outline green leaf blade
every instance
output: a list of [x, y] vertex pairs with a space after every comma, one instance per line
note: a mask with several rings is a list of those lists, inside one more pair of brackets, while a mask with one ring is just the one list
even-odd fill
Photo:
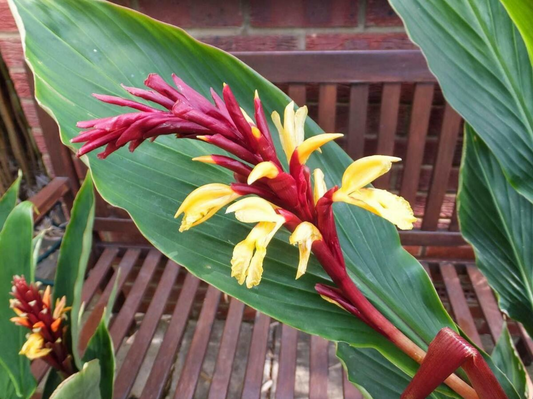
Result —
[[10, 187], [0, 198], [0, 231], [1, 231], [7, 218], [10, 213], [14, 208], [16, 204], [19, 192], [22, 175], [20, 170], [18, 176], [15, 181]]
[[102, 399], [99, 387], [101, 374], [100, 367], [98, 360], [92, 360], [84, 365], [82, 370], [72, 375], [61, 383], [50, 397], [50, 399], [71, 399], [75, 398], [94, 399]]

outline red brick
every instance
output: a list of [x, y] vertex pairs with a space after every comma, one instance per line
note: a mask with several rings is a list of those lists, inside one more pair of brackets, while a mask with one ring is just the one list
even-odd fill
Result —
[[40, 126], [39, 120], [37, 114], [37, 110], [34, 101], [30, 100], [22, 100], [21, 105], [27, 120], [30, 127], [35, 128], [39, 128]]
[[448, 259], [475, 259], [474, 251], [470, 245], [466, 245], [464, 246], [448, 247], [438, 246], [434, 246], [426, 247], [425, 257], [429, 258]]
[[204, 0], [200, 1], [194, 0], [139, 0], [139, 10], [147, 14], [156, 19], [182, 27], [218, 27], [241, 26], [243, 22], [243, 17], [240, 0], [227, 0], [223, 1], [213, 0]]
[[0, 22], [1, 20], [0, 29], [1, 32], [12, 32], [17, 31], [16, 23], [10, 10], [8, 5], [7, 0], [0, 0]]
[[42, 155], [42, 160], [48, 174], [51, 178], [55, 177], [55, 172], [54, 174], [53, 168], [49, 154], [48, 155], [47, 153]]
[[270, 36], [212, 36], [198, 39], [203, 42], [214, 46], [226, 51], [256, 51], [279, 50], [294, 50], [298, 48], [297, 39], [296, 37], [287, 35], [272, 35]]
[[8, 68], [19, 68], [23, 67], [24, 63], [23, 51], [22, 46], [20, 39], [16, 38], [7, 38], [5, 39], [0, 39], [0, 52]]
[[415, 44], [410, 41], [406, 34], [402, 33], [361, 33], [357, 34], [314, 34], [306, 36], [306, 50], [367, 50], [416, 49]]
[[251, 0], [251, 25], [258, 27], [334, 27], [357, 26], [358, 12], [358, 0], [294, 0], [290, 1], [282, 0]]
[[42, 154], [48, 153], [44, 139], [42, 131], [42, 129], [38, 128], [33, 128], [32, 131], [33, 136], [36, 144], [39, 150]]
[[32, 94], [28, 82], [26, 73], [22, 72], [11, 72], [10, 75], [19, 98], [32, 98]]
[[367, 0], [366, 11], [366, 26], [404, 26], [401, 20], [389, 4], [388, 0]]

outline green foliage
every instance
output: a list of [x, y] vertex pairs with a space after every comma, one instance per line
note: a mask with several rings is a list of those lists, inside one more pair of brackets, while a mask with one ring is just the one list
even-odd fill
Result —
[[57, 388], [51, 396], [50, 399], [71, 399], [75, 398], [92, 399], [101, 399], [100, 391], [99, 387], [101, 374], [98, 360], [92, 360], [91, 362], [85, 363], [81, 371], [74, 374], [62, 382]]
[[[529, 200], [533, 200], [533, 116], [533, 72], [524, 41], [499, 0], [486, 0], [450, 2], [446, 0], [389, 0], [392, 5], [401, 17], [412, 40], [419, 45], [427, 59], [430, 68], [438, 79], [446, 99], [465, 119], [472, 126], [494, 155], [511, 185]], [[531, 2], [519, 1], [524, 4]]]
[[[97, 188], [107, 201], [128, 211], [143, 234], [162, 252], [207, 282], [265, 313], [299, 329], [334, 340], [379, 350], [386, 359], [411, 376], [416, 370], [404, 354], [391, 351], [389, 343], [364, 324], [340, 309], [322, 300], [313, 289], [316, 283], [328, 283], [329, 279], [316, 262], [312, 261], [305, 276], [295, 282], [297, 251], [287, 243], [287, 234], [281, 234], [270, 244], [262, 283], [251, 291], [241, 286], [230, 275], [230, 260], [233, 246], [245, 237], [251, 227], [238, 222], [230, 215], [218, 214], [206, 223], [183, 234], [178, 233], [179, 223], [173, 219], [173, 214], [185, 197], [197, 186], [212, 182], [228, 182], [232, 175], [212, 165], [193, 164], [190, 158], [211, 153], [212, 149], [205, 144], [166, 136], [142, 145], [132, 155], [123, 148], [104, 161], [97, 160], [94, 153], [83, 159], [91, 169]], [[289, 100], [282, 92], [233, 57], [217, 49], [199, 43], [178, 29], [106, 2], [81, 0], [14, 0], [10, 4], [24, 28], [26, 55], [36, 77], [37, 98], [59, 122], [63, 143], [70, 145], [69, 140], [78, 134], [76, 121], [118, 114], [123, 111], [93, 99], [91, 93], [124, 95], [119, 83], [140, 87], [148, 73], [158, 73], [166, 79], [174, 72], [206, 96], [210, 87], [217, 89], [227, 82], [246, 111], [251, 114], [254, 89], [258, 89], [268, 115], [274, 110], [281, 112]], [[369, 299], [412, 340], [425, 348], [442, 327], [456, 328], [439, 300], [429, 279], [420, 264], [401, 247], [397, 232], [391, 224], [361, 209], [340, 205], [335, 210], [344, 216], [338, 219], [340, 237], [350, 275]], [[329, 187], [340, 182], [342, 173], [351, 160], [337, 145], [328, 144], [320, 155], [311, 157], [310, 168], [320, 167], [326, 174]], [[306, 125], [307, 136], [323, 132], [310, 119]]]
[[533, 61], [533, 31], [531, 28], [531, 24], [533, 20], [533, 2], [526, 0], [500, 0], [503, 5], [506, 9], [514, 23], [520, 32], [528, 50], [530, 60]]
[[71, 214], [71, 219], [67, 227], [60, 250], [56, 272], [55, 284], [53, 294], [54, 302], [65, 295], [67, 306], [72, 306], [71, 314], [66, 323], [70, 337], [70, 345], [77, 367], [81, 366], [78, 350], [78, 339], [80, 327], [78, 318], [81, 302], [81, 295], [88, 259], [91, 252], [95, 203], [92, 180], [90, 174], [88, 174], [75, 200]]
[[505, 373], [518, 392], [525, 397], [529, 397], [527, 391], [527, 375], [523, 364], [515, 348], [506, 323], [504, 323], [504, 327], [492, 355], [493, 360], [495, 365]]
[[465, 130], [466, 135], [460, 183], [458, 213], [463, 235], [472, 245], [476, 253], [477, 265], [486, 277], [489, 283], [497, 293], [501, 309], [511, 317], [522, 322], [529, 333], [533, 335], [533, 262], [533, 246], [531, 240], [533, 225], [533, 204], [511, 187], [502, 172], [501, 168], [496, 159], [474, 130], [468, 125]]
[[[36, 384], [29, 367], [30, 363], [27, 358], [17, 354], [25, 341], [26, 330], [14, 324], [9, 320], [16, 315], [9, 306], [12, 279], [14, 275], [24, 275], [27, 281], [33, 281], [34, 272], [32, 263], [33, 207], [30, 202], [22, 202], [10, 213], [0, 234], [0, 330], [5, 338], [0, 340], [0, 387], [7, 389], [3, 392], [16, 391], [17, 395], [28, 399], [35, 389]], [[9, 387], [7, 376], [13, 386]]]
[[115, 360], [113, 344], [111, 337], [109, 333], [106, 321], [106, 315], [104, 311], [103, 316], [94, 334], [89, 341], [86, 351], [83, 357], [83, 362], [88, 362], [94, 359], [98, 359], [100, 365], [101, 377], [99, 385], [102, 398], [111, 399], [113, 396], [113, 388], [115, 373]]
[[20, 170], [18, 176], [14, 183], [10, 187], [0, 198], [0, 231], [1, 231], [7, 218], [10, 213], [15, 207], [18, 196], [21, 181], [22, 177]]

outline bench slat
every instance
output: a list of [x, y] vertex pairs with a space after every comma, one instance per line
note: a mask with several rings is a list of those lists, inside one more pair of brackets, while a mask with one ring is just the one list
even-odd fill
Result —
[[174, 309], [171, 320], [149, 376], [141, 395], [141, 399], [157, 399], [162, 398], [166, 384], [171, 372], [172, 366], [175, 360], [176, 354], [179, 349], [183, 335], [200, 281], [200, 280], [191, 274], [187, 273], [186, 277], [177, 302]]
[[100, 322], [103, 312], [107, 305], [118, 275], [117, 290], [117, 295], [120, 293], [140, 254], [140, 250], [134, 249], [129, 249], [125, 254], [103, 292], [86, 321], [81, 331], [79, 342], [80, 351], [83, 352], [97, 327]]
[[263, 378], [264, 366], [266, 356], [269, 332], [271, 318], [257, 311], [256, 314], [247, 364], [244, 381], [242, 396], [243, 399], [256, 399], [260, 398]]
[[111, 321], [110, 334], [113, 340], [115, 352], [119, 348], [130, 327], [136, 312], [143, 298], [145, 292], [151, 280], [155, 270], [161, 259], [161, 253], [154, 248], [148, 253], [138, 274], [134, 284], [129, 293], [117, 316]]
[[413, 205], [416, 199], [416, 194], [418, 190], [420, 175], [429, 123], [434, 93], [434, 84], [430, 83], [418, 83], [415, 87], [414, 96], [410, 120], [406, 156], [405, 156], [400, 195]]
[[422, 230], [436, 230], [438, 227], [438, 222], [443, 201], [446, 193], [458, 136], [461, 123], [461, 117], [453, 109], [449, 104], [445, 105], [444, 117], [439, 139], [438, 150], [436, 159], [433, 170], [432, 177], [423, 220], [422, 223]]
[[354, 159], [358, 159], [364, 156], [364, 148], [365, 136], [367, 128], [367, 119], [369, 88], [369, 84], [353, 84], [350, 88], [349, 113], [349, 117], [346, 148], [349, 155]]
[[288, 94], [291, 99], [295, 102], [297, 106], [301, 107], [305, 105], [306, 105], [306, 85], [304, 84], [290, 84], [288, 90]]
[[135, 336], [134, 342], [130, 349], [116, 378], [114, 396], [115, 399], [127, 399], [136, 379], [146, 354], [149, 348], [168, 299], [178, 275], [180, 268], [177, 264], [170, 260], [167, 263], [149, 307], [146, 313], [138, 332]]
[[279, 365], [276, 388], [276, 398], [281, 399], [290, 399], [294, 397], [295, 381], [298, 337], [298, 331], [290, 326], [282, 324], [281, 329], [281, 336], [279, 360]]
[[344, 399], [363, 399], [363, 396], [359, 390], [348, 380], [347, 375], [344, 369], [342, 370], [343, 380], [343, 387]]
[[336, 114], [337, 92], [337, 84], [320, 84], [319, 87], [318, 121], [319, 126], [327, 133], [334, 133], [336, 124]]
[[309, 399], [327, 399], [328, 373], [328, 341], [321, 337], [312, 335], [310, 341], [309, 391]]
[[488, 324], [490, 332], [494, 342], [497, 342], [501, 334], [504, 320], [500, 311], [493, 293], [486, 279], [475, 265], [467, 265], [467, 271], [484, 316]]
[[222, 293], [214, 287], [209, 285], [191, 343], [176, 389], [174, 399], [192, 399], [194, 395], [207, 349], [221, 294]]
[[225, 324], [213, 377], [209, 392], [209, 399], [225, 399], [227, 395], [230, 380], [236, 351], [238, 344], [242, 319], [245, 305], [237, 299], [232, 298], [230, 304], [228, 313]]
[[[377, 151], [376, 151], [378, 155], [393, 155], [395, 136], [397, 128], [399, 106], [401, 90], [401, 83], [385, 83], [383, 86], [383, 90], [381, 102], [380, 117]], [[374, 184], [376, 187], [384, 189], [389, 189], [390, 183], [391, 173], [387, 173], [376, 180]]]
[[473, 342], [481, 348], [483, 348], [482, 342], [477, 330], [475, 323], [469, 308], [458, 276], [455, 267], [452, 263], [444, 262], [440, 264], [440, 269], [444, 282], [450, 303], [452, 309], [457, 323], [466, 334], [471, 338]]

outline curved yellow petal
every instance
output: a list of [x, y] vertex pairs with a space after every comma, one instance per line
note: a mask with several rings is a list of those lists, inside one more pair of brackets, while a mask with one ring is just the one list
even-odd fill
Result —
[[250, 264], [246, 279], [246, 285], [248, 289], [258, 285], [261, 281], [263, 270], [263, 262], [266, 255], [266, 248], [258, 248], [254, 254]]
[[270, 179], [277, 177], [279, 173], [279, 169], [273, 162], [269, 161], [265, 161], [260, 163], [256, 165], [248, 177], [247, 182], [250, 185], [261, 178], [266, 177]]
[[277, 223], [285, 220], [282, 216], [276, 213], [274, 207], [270, 202], [258, 197], [249, 197], [238, 201], [233, 204], [227, 209], [226, 213], [235, 213], [235, 217], [240, 221], [246, 223], [269, 222]]
[[227, 185], [216, 183], [212, 183], [200, 187], [196, 189], [187, 196], [179, 208], [175, 215], [176, 218], [184, 212], [184, 216], [180, 228], [180, 232], [185, 231], [205, 221], [211, 217], [222, 208], [240, 196], [239, 194], [235, 193], [231, 187]]
[[324, 173], [318, 168], [313, 171], [314, 182], [313, 191], [314, 200], [315, 204], [316, 204], [321, 197], [327, 192], [327, 188], [324, 177]]
[[32, 333], [24, 344], [19, 353], [19, 354], [24, 355], [29, 359], [32, 360], [43, 357], [49, 354], [52, 349], [48, 348], [44, 348], [44, 340], [42, 336], [38, 333]]
[[289, 160], [294, 150], [295, 146], [293, 139], [290, 135], [285, 129], [282, 124], [278, 112], [274, 111], [271, 115], [271, 118], [278, 131], [280, 138], [281, 143], [284, 151], [288, 160]]
[[308, 114], [308, 110], [307, 106], [302, 106], [296, 111], [294, 121], [294, 138], [295, 146], [299, 146], [304, 142], [305, 136], [305, 121]]
[[371, 189], [360, 189], [346, 196], [344, 201], [368, 210], [384, 218], [397, 226], [403, 230], [409, 230], [413, 228], [413, 223], [417, 220], [414, 216], [413, 211], [409, 203], [403, 198], [384, 190], [369, 188]]
[[251, 125], [255, 125], [255, 122], [253, 120], [241, 106], [240, 109], [246, 121]]
[[293, 245], [298, 245], [300, 257], [297, 272], [296, 279], [300, 278], [306, 271], [311, 252], [312, 245], [314, 241], [323, 239], [320, 232], [312, 223], [306, 222], [301, 222], [296, 228], [290, 237], [289, 242]]
[[401, 160], [401, 158], [389, 156], [374, 155], [358, 159], [349, 166], [343, 174], [341, 190], [347, 193], [357, 190], [366, 186], [376, 179], [390, 170], [393, 162], [397, 162]]
[[299, 161], [302, 165], [306, 163], [311, 154], [322, 146], [329, 142], [338, 138], [343, 137], [343, 134], [333, 133], [327, 133], [314, 136], [306, 140], [297, 148]]
[[206, 155], [208, 156], [203, 156], [192, 158], [192, 161], [202, 162], [203, 163], [210, 164], [214, 164], [216, 163], [211, 155]]
[[237, 279], [238, 283], [242, 285], [246, 279], [248, 269], [254, 252], [255, 242], [247, 239], [245, 239], [236, 245], [234, 249], [233, 254], [231, 261], [232, 268], [231, 269], [231, 277], [235, 277]]
[[295, 119], [294, 102], [292, 101], [285, 107], [284, 114], [284, 124], [283, 124], [286, 134], [291, 137], [294, 144], [295, 145], [296, 145], [295, 140], [294, 142], [295, 134]]

